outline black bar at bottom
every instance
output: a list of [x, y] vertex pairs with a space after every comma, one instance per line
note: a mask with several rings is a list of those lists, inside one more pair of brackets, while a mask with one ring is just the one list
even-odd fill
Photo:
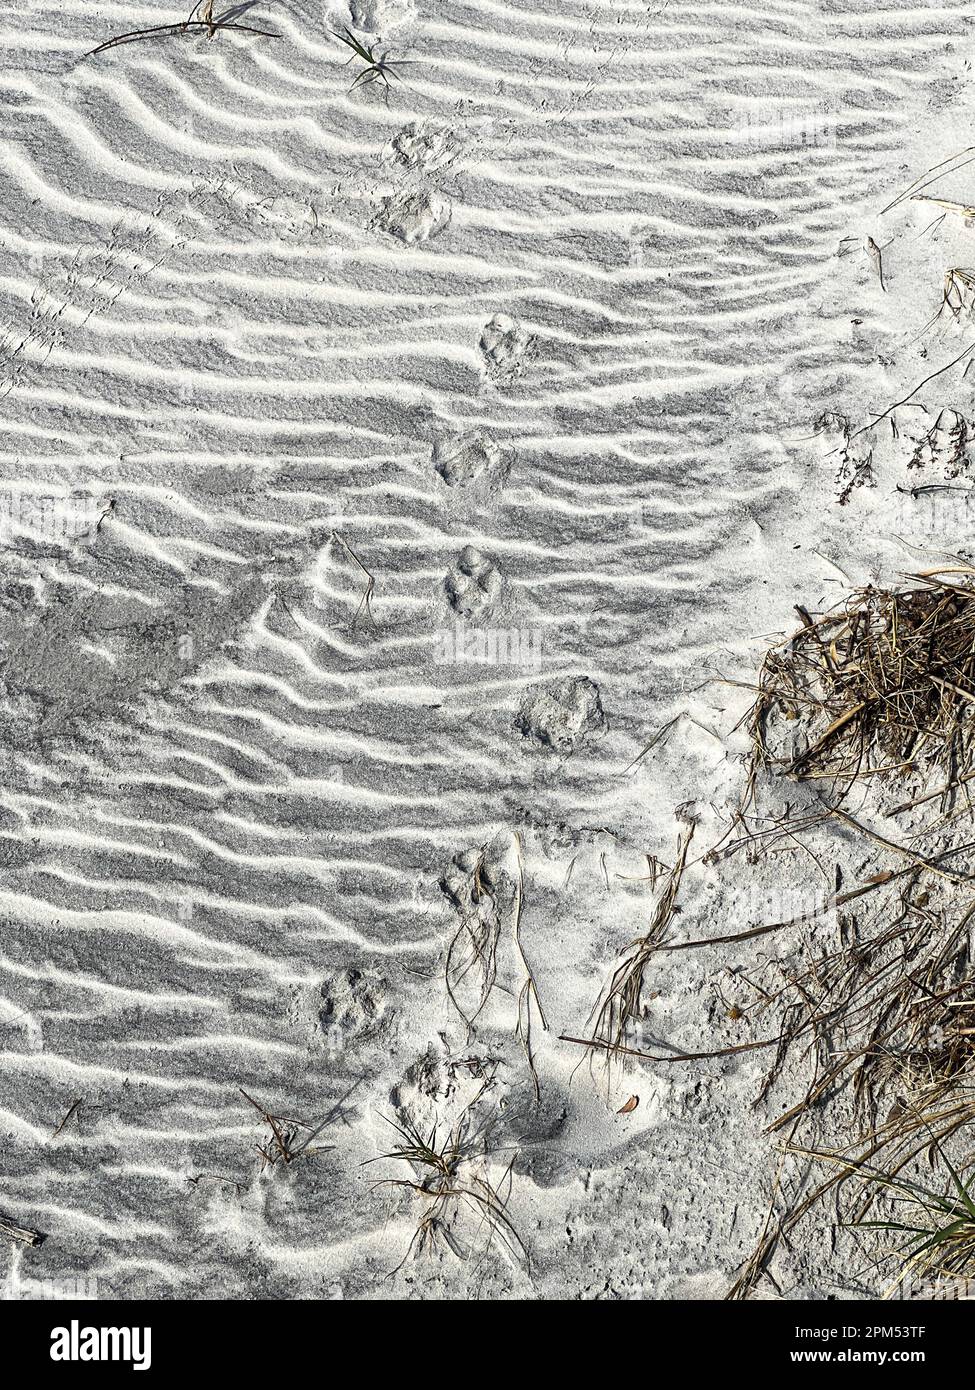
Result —
[[[194, 1379], [209, 1372], [246, 1375], [320, 1373], [331, 1355], [352, 1353], [369, 1325], [370, 1374], [375, 1374], [376, 1318], [383, 1319], [379, 1348], [388, 1347], [390, 1359], [403, 1355], [394, 1324], [400, 1310], [388, 1301], [377, 1309], [376, 1300], [351, 1325], [341, 1302], [0, 1302], [0, 1333], [28, 1377], [35, 1369], [70, 1380], [80, 1374], [174, 1377], [190, 1371]], [[581, 1309], [573, 1305], [573, 1334], [598, 1333], [603, 1352], [626, 1364], [638, 1346], [651, 1355], [666, 1354], [687, 1369], [747, 1375], [756, 1370], [874, 1366], [909, 1373], [953, 1366], [960, 1346], [969, 1345], [974, 1324], [972, 1302], [826, 1302], [662, 1303], [644, 1301], [641, 1307], [593, 1310], [591, 1325], [580, 1321]], [[552, 1333], [545, 1330], [552, 1305], [528, 1303], [524, 1335], [541, 1348]], [[446, 1320], [437, 1319], [439, 1351], [456, 1336], [468, 1343], [472, 1333], [456, 1310]], [[401, 1308], [415, 1332], [418, 1322], [436, 1318], [436, 1309]], [[507, 1337], [520, 1335], [510, 1321], [522, 1315], [513, 1303], [504, 1304]]]

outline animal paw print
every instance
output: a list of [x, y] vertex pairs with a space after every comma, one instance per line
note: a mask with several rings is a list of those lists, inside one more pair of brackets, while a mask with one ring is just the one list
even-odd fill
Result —
[[350, 11], [352, 27], [364, 33], [381, 37], [402, 28], [415, 21], [417, 12], [415, 0], [352, 0]]
[[451, 607], [461, 616], [475, 621], [490, 616], [501, 594], [503, 583], [500, 573], [494, 564], [473, 546], [464, 547], [445, 579], [445, 587]]
[[562, 753], [572, 753], [589, 734], [605, 729], [605, 720], [598, 686], [588, 677], [579, 676], [534, 689], [528, 693], [516, 719], [515, 726], [523, 735], [543, 747]]
[[435, 470], [447, 485], [453, 487], [466, 487], [482, 479], [492, 483], [498, 483], [504, 478], [505, 464], [501, 448], [489, 433], [482, 431], [475, 431], [457, 436], [450, 436], [436, 440], [433, 447], [433, 461]]
[[497, 385], [508, 384], [522, 375], [526, 361], [534, 346], [534, 339], [519, 321], [505, 314], [496, 314], [484, 327], [481, 336], [479, 346], [487, 377]]
[[453, 213], [450, 201], [437, 192], [430, 190], [410, 190], [382, 198], [380, 211], [374, 219], [372, 225], [410, 246], [422, 243], [439, 236], [449, 225]]
[[449, 167], [465, 148], [465, 141], [450, 128], [433, 126], [424, 121], [410, 123], [394, 136], [390, 144], [392, 158], [407, 169], [417, 172], [429, 174], [441, 171]]

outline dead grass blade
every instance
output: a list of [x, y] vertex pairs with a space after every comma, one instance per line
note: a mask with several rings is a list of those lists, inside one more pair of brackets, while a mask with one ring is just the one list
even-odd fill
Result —
[[675, 907], [694, 829], [693, 824], [688, 824], [680, 836], [674, 865], [667, 874], [665, 884], [652, 915], [648, 931], [626, 948], [587, 1020], [592, 1032], [586, 1040], [563, 1036], [564, 1040], [582, 1044], [593, 1054], [603, 1054], [608, 1061], [612, 1056], [645, 1055], [627, 1045], [631, 1024], [643, 1018], [643, 996], [645, 972], [656, 951], [662, 947]]
[[204, 0], [200, 17], [196, 17], [201, 8], [201, 4], [196, 4], [186, 20], [127, 32], [107, 40], [83, 55], [80, 62], [117, 47], [139, 42], [196, 34], [204, 34], [211, 40], [221, 31], [235, 31], [268, 38], [280, 37], [278, 33], [240, 23], [236, 17], [251, 8], [251, 4], [234, 5], [220, 16], [213, 16], [213, 0]]
[[351, 626], [352, 631], [354, 632], [362, 615], [367, 616], [374, 627], [376, 623], [371, 608], [371, 603], [376, 585], [375, 579], [349, 544], [339, 532], [333, 531], [332, 536], [339, 543], [343, 550], [361, 572], [366, 581], [366, 586]]

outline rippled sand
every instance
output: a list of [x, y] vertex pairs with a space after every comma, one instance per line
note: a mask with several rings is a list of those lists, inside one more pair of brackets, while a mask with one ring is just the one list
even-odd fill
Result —
[[[972, 409], [962, 369], [943, 375], [891, 421], [846, 439], [965, 347], [951, 317], [920, 336], [971, 240], [963, 219], [914, 202], [879, 214], [913, 177], [970, 142], [970, 25], [965, 6], [511, 3], [355, 0], [353, 12], [303, 1], [257, 4], [246, 18], [279, 36], [172, 37], [80, 57], [113, 34], [182, 17], [178, 5], [13, 2], [0, 20], [2, 523], [0, 865], [0, 1213], [48, 1239], [0, 1253], [7, 1297], [37, 1297], [69, 1284], [100, 1298], [714, 1298], [722, 1295], [763, 1228], [776, 1164], [767, 1108], [751, 1108], [762, 1063], [754, 1054], [590, 1075], [574, 1043], [618, 951], [646, 927], [654, 900], [653, 860], [671, 864], [688, 817], [696, 827], [676, 933], [696, 937], [745, 928], [768, 884], [760, 868], [703, 863], [742, 792], [740, 719], [756, 663], [794, 613], [971, 536], [970, 512], [904, 506], [922, 410]], [[500, 1190], [525, 1252], [471, 1217], [436, 1252], [406, 1259], [423, 1199], [381, 1181], [408, 1176], [390, 1120], [448, 1131], [472, 1100], [491, 1153], [477, 1171]], [[648, 979], [644, 1046], [697, 1052], [762, 1036], [720, 1004], [758, 948], [669, 956]], [[493, 989], [470, 1029], [444, 985], [451, 941], [492, 892], [502, 906]], [[767, 1296], [854, 1289], [855, 1252], [832, 1254], [826, 1213], [817, 1239], [778, 1254]], [[353, 19], [362, 38], [405, 60], [401, 80], [347, 90], [357, 69], [328, 31]], [[527, 999], [540, 1099], [516, 1027], [527, 961], [538, 991]], [[276, 1142], [261, 1107], [306, 1146], [294, 1163], [264, 1161]], [[811, 889], [816, 871], [798, 857], [784, 872], [789, 893]], [[970, 203], [975, 172], [963, 171], [933, 192]]]

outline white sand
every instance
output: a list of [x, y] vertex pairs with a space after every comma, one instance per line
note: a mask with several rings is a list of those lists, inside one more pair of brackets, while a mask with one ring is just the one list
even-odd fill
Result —
[[[103, 1298], [720, 1298], [763, 1227], [778, 1158], [765, 1126], [797, 1097], [801, 1071], [753, 1110], [763, 1054], [670, 1065], [637, 1062], [599, 1089], [560, 1032], [578, 1035], [616, 954], [650, 919], [647, 855], [672, 863], [683, 813], [697, 822], [675, 933], [690, 938], [740, 931], [820, 886], [806, 855], [704, 865], [742, 791], [742, 688], [776, 634], [854, 585], [965, 550], [973, 530], [967, 491], [906, 496], [896, 488], [952, 476], [951, 416], [915, 472], [907, 464], [943, 408], [971, 418], [971, 379], [950, 371], [842, 455], [841, 416], [856, 430], [965, 348], [971, 328], [937, 312], [945, 269], [970, 264], [972, 236], [962, 217], [916, 202], [879, 214], [915, 175], [971, 142], [971, 26], [966, 6], [517, 3], [355, 0], [359, 32], [415, 63], [394, 86], [359, 89], [330, 30], [350, 13], [303, 0], [260, 3], [245, 18], [281, 37], [166, 38], [76, 60], [110, 35], [183, 17], [177, 4], [11, 1], [0, 20], [3, 599], [0, 815], [0, 1214], [48, 1234], [42, 1247], [0, 1249], [8, 1298], [76, 1285]], [[375, 1158], [397, 1141], [389, 1117], [448, 1127], [491, 1074], [480, 1108], [494, 1151], [480, 1173], [497, 1183], [511, 1160], [509, 1216], [532, 1257], [527, 1268], [467, 1222], [440, 1253], [403, 1264], [421, 1202], [373, 1183], [410, 1170]], [[765, 1037], [766, 1020], [729, 1020], [734, 968], [799, 948], [801, 929], [774, 941], [663, 957], [649, 977], [642, 1046], [697, 1052]], [[506, 914], [495, 989], [469, 1037], [442, 979], [477, 849], [483, 848]], [[759, 1296], [863, 1296], [863, 1257], [822, 1212], [774, 1261]], [[514, 1031], [522, 970], [509, 926], [519, 883], [521, 935], [550, 1031], [534, 1017], [540, 1104]], [[279, 1115], [323, 1127], [301, 1160], [264, 1169], [254, 1148], [270, 1136], [239, 1087]], [[928, 191], [975, 203], [973, 168]], [[658, 728], [676, 718], [666, 738], [624, 775]], [[851, 841], [843, 863], [855, 877], [869, 857]]]

